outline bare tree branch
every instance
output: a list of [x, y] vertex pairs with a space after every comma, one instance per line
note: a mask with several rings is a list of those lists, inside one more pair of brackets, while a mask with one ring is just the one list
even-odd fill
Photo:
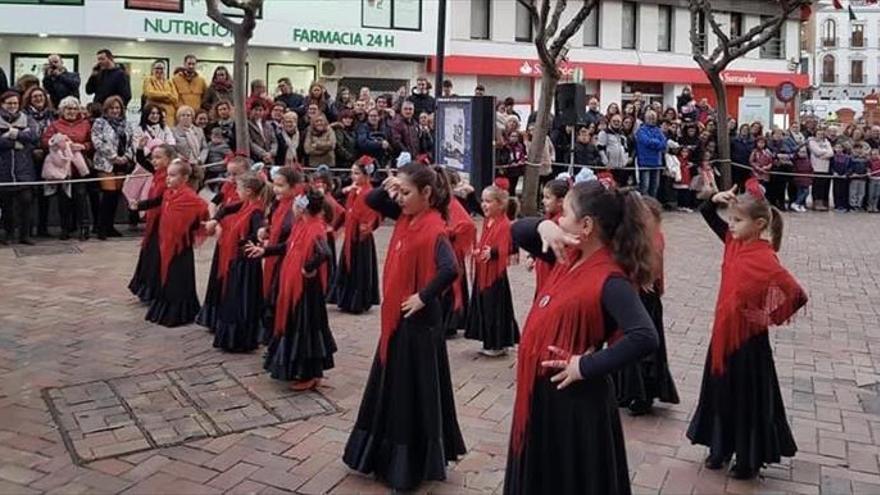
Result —
[[[548, 39], [552, 37], [556, 34], [561, 16], [567, 5], [567, 0], [556, 0], [556, 4], [546, 30], [546, 36]], [[545, 4], [549, 4], [549, 0], [544, 0]]]
[[219, 25], [233, 33], [237, 31], [241, 26], [240, 24], [233, 21], [220, 12], [218, 0], [207, 0], [207, 16]]
[[578, 12], [563, 29], [550, 47], [550, 51], [554, 56], [558, 56], [563, 47], [580, 28], [590, 14], [598, 4], [599, 0], [583, 0], [583, 4]]

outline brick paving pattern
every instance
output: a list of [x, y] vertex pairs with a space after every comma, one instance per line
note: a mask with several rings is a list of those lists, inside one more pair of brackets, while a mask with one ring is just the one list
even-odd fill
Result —
[[[136, 259], [138, 242], [127, 240], [74, 244], [80, 251], [47, 246], [32, 250], [0, 249], [0, 494], [319, 493], [387, 493], [382, 484], [348, 470], [340, 460], [370, 366], [378, 336], [378, 310], [354, 317], [330, 310], [331, 323], [340, 351], [319, 396], [294, 394], [261, 372], [261, 352], [232, 356], [212, 349], [210, 336], [197, 326], [169, 330], [143, 321], [145, 310], [125, 289]], [[880, 225], [876, 216], [829, 214], [789, 215], [782, 258], [810, 292], [811, 306], [790, 326], [771, 333], [783, 395], [800, 450], [795, 458], [765, 470], [763, 479], [742, 482], [702, 468], [704, 448], [690, 445], [683, 435], [698, 395], [717, 288], [721, 246], [697, 215], [672, 214], [667, 217], [667, 294], [664, 300], [670, 364], [683, 401], [677, 406], [660, 405], [651, 416], [632, 418], [622, 413], [634, 493], [785, 493], [816, 494], [880, 493], [880, 328], [880, 261], [877, 257]], [[449, 342], [458, 412], [469, 453], [449, 468], [447, 482], [422, 485], [420, 493], [498, 493], [502, 484], [514, 389], [514, 356], [493, 360], [477, 355], [478, 343], [457, 339]], [[533, 290], [532, 276], [519, 266], [510, 270], [518, 318], [525, 317]], [[213, 246], [208, 244], [197, 252], [199, 283], [203, 289]], [[378, 246], [386, 246], [390, 227], [380, 229]], [[71, 448], [81, 461], [73, 463]]]

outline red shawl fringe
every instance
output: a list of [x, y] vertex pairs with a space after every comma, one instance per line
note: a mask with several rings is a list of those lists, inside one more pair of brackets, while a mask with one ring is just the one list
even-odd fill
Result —
[[[167, 187], [166, 181], [167, 175], [167, 167], [155, 169], [148, 194], [148, 198], [151, 199], [162, 196]], [[158, 221], [160, 214], [160, 208], [154, 208], [146, 211], [145, 216], [145, 232], [142, 242], [142, 246], [146, 247], [154, 234], [158, 225]]]
[[[304, 216], [295, 222], [287, 244], [287, 252], [283, 258], [279, 280], [279, 288], [276, 309], [274, 332], [276, 336], [283, 335], [291, 312], [299, 302], [303, 294], [305, 285], [305, 276], [302, 272], [314, 251], [317, 242], [326, 239], [325, 225], [323, 219], [319, 217], [308, 217]], [[323, 288], [327, 288], [327, 262], [321, 264], [318, 273]]]
[[353, 188], [348, 194], [346, 200], [347, 209], [344, 220], [344, 231], [345, 235], [343, 247], [343, 254], [348, 271], [351, 272], [351, 256], [353, 241], [361, 239], [361, 227], [366, 226], [370, 227], [371, 231], [375, 229], [381, 220], [380, 216], [366, 204], [366, 197], [373, 187], [369, 184]]
[[[535, 259], [534, 267], [536, 279], [536, 295], [540, 292], [546, 283], [553, 269], [554, 265], [539, 258]], [[553, 215], [546, 215], [545, 218], [558, 224], [561, 214], [558, 213]]]
[[466, 210], [457, 199], [452, 199], [449, 208], [448, 233], [459, 268], [459, 273], [453, 285], [453, 311], [460, 311], [464, 306], [464, 296], [462, 286], [462, 278], [467, 278], [466, 266], [475, 247], [477, 231], [476, 225]]
[[[287, 215], [293, 215], [292, 207], [294, 196], [282, 197], [277, 200], [270, 216], [268, 245], [273, 246], [279, 244], [285, 221]], [[266, 298], [270, 297], [271, 286], [275, 271], [279, 262], [279, 257], [266, 257], [264, 261], [263, 280], [263, 293]]]
[[223, 205], [228, 205], [239, 202], [240, 198], [238, 194], [237, 185], [235, 181], [227, 179], [222, 185], [220, 191], [222, 195]]
[[251, 218], [253, 213], [262, 210], [264, 204], [255, 200], [244, 202], [237, 212], [226, 215], [220, 222], [221, 231], [217, 246], [219, 253], [217, 275], [219, 280], [224, 281], [233, 260], [237, 258], [240, 252], [240, 242], [246, 240], [250, 234]]
[[478, 253], [487, 247], [497, 252], [497, 257], [484, 261], [476, 259], [475, 278], [478, 289], [482, 291], [490, 287], [497, 281], [506, 274], [509, 258], [512, 252], [512, 239], [510, 229], [510, 221], [502, 213], [500, 216], [486, 220], [477, 248]]
[[186, 184], [177, 189], [165, 189], [160, 214], [158, 218], [158, 226], [160, 261], [160, 279], [162, 286], [166, 284], [169, 270], [172, 259], [185, 249], [193, 244], [199, 245], [204, 239], [204, 235], [197, 234], [193, 238], [190, 233], [194, 230], [199, 231], [196, 227], [196, 222], [205, 221], [209, 216], [207, 204], [198, 194]]

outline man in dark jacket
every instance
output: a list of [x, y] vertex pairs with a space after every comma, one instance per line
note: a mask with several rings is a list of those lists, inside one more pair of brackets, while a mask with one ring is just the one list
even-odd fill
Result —
[[602, 118], [602, 114], [599, 109], [599, 102], [597, 98], [591, 97], [588, 103], [588, 109], [586, 113], [585, 120], [585, 124], [589, 125], [592, 124], [598, 125]]
[[78, 73], [69, 71], [64, 65], [61, 57], [57, 54], [53, 54], [48, 57], [48, 62], [44, 69], [44, 74], [42, 82], [43, 86], [48, 93], [53, 104], [57, 107], [61, 100], [68, 96], [72, 96], [79, 99], [80, 77]]
[[277, 87], [280, 93], [279, 95], [275, 97], [275, 101], [279, 101], [284, 103], [288, 109], [295, 111], [299, 113], [304, 101], [304, 96], [294, 92], [291, 81], [288, 77], [283, 77], [277, 81]]
[[435, 99], [429, 94], [428, 87], [428, 83], [427, 79], [421, 77], [417, 79], [417, 84], [408, 100], [413, 103], [416, 115], [420, 115], [422, 113], [434, 113], [436, 104]]
[[391, 130], [391, 142], [394, 156], [398, 156], [401, 152], [407, 152], [411, 155], [412, 159], [416, 158], [420, 151], [419, 142], [419, 128], [418, 123], [414, 115], [414, 106], [411, 101], [407, 101], [402, 104], [401, 110], [401, 114], [394, 118]]
[[676, 107], [678, 112], [681, 113], [684, 106], [688, 105], [693, 99], [690, 87], [686, 87], [684, 87], [681, 94], [677, 96], [677, 103]]
[[107, 49], [102, 49], [97, 52], [97, 63], [86, 85], [86, 93], [90, 95], [94, 94], [94, 102], [102, 105], [104, 101], [111, 96], [119, 96], [123, 101], [126, 106], [131, 99], [130, 79], [123, 68], [117, 65], [114, 61], [112, 52]]
[[[0, 97], [0, 182], [7, 183], [29, 182], [37, 180], [32, 151], [39, 145], [39, 137], [36, 122], [20, 109], [21, 96], [15, 91], [7, 90]], [[13, 236], [18, 226], [20, 244], [32, 245], [30, 240], [32, 188], [24, 186], [8, 186], [0, 189], [0, 208], [3, 212], [2, 223], [6, 233], [4, 237], [0, 238], [0, 243], [6, 244], [9, 238]]]

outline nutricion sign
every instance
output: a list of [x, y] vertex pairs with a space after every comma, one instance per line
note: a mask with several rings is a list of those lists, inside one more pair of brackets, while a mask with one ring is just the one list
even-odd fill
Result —
[[299, 28], [293, 28], [292, 35], [292, 41], [296, 43], [335, 45], [347, 47], [376, 48], [395, 48], [395, 36], [389, 34], [371, 33], [367, 32], [365, 33], [346, 31], [326, 30]]
[[182, 19], [152, 18], [144, 18], [144, 32], [149, 33], [196, 36], [205, 37], [226, 37], [230, 36], [229, 30], [211, 21], [198, 21]]

